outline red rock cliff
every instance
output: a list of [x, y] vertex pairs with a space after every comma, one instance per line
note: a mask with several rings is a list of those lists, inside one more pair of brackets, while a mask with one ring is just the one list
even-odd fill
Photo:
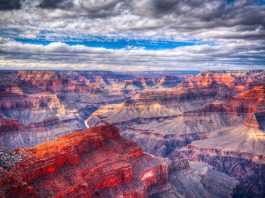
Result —
[[[170, 165], [170, 161], [160, 158], [155, 158], [142, 152], [142, 149], [135, 143], [124, 139], [120, 137], [118, 129], [111, 125], [105, 125], [74, 133], [62, 137], [53, 142], [46, 142], [34, 147], [17, 151], [26, 157], [23, 161], [15, 165], [9, 172], [2, 170], [1, 172], [4, 176], [0, 178], [1, 189], [3, 189], [0, 195], [3, 197], [9, 197], [15, 194], [21, 197], [86, 197], [104, 197], [108, 196], [113, 197], [121, 196], [130, 197], [143, 197], [147, 195], [150, 188], [151, 187], [165, 183], [168, 177], [168, 172]], [[19, 186], [24, 186], [21, 190]]]

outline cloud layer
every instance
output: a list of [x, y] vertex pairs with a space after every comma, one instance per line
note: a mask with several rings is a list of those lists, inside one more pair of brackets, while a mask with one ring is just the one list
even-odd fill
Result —
[[[265, 68], [265, 1], [261, 0], [186, 0], [180, 1], [174, 0], [58, 0], [1, 0], [0, 5], [0, 68], [31, 68], [43, 69], [47, 68], [78, 69], [140, 70], [179, 69], [251, 69], [255, 68], [260, 69]], [[181, 42], [200, 41], [201, 45], [197, 44], [172, 48], [149, 49], [144, 46], [140, 47], [134, 43], [123, 48], [106, 48], [102, 46], [97, 47], [81, 44], [85, 40], [96, 42], [103, 42], [102, 38], [111, 40], [146, 40], [150, 42], [165, 41], [166, 43], [173, 42]], [[80, 41], [72, 46], [72, 41]], [[29, 39], [35, 42], [22, 42]]]

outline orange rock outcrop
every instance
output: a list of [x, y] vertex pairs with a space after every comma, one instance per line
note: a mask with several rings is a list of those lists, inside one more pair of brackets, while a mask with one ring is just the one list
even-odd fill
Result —
[[76, 132], [62, 137], [53, 142], [47, 142], [28, 149], [17, 149], [17, 152], [26, 157], [23, 161], [17, 164], [8, 171], [1, 168], [0, 189], [5, 189], [0, 191], [1, 197], [11, 197], [16, 194], [20, 197], [81, 197], [104, 197], [108, 196], [115, 197], [119, 196], [132, 197], [143, 197], [147, 195], [149, 188], [167, 182], [168, 174], [171, 165], [169, 160], [153, 157], [142, 152], [142, 149], [135, 143], [124, 139], [120, 137], [118, 129], [110, 124], [103, 126], [91, 128], [84, 131]]

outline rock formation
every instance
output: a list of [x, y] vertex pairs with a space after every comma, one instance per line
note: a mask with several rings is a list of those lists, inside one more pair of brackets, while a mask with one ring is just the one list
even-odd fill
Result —
[[[116, 73], [105, 71], [0, 71], [0, 114], [4, 119], [5, 124], [0, 124], [0, 138], [1, 140], [0, 145], [11, 148], [18, 147], [23, 148], [33, 146], [42, 142], [54, 140], [59, 137], [66, 134], [89, 127], [90, 123], [86, 121], [89, 116], [101, 106], [111, 103], [119, 103], [128, 98], [130, 98], [135, 94], [141, 92], [146, 89], [167, 88], [166, 84], [160, 85], [159, 83], [165, 75], [154, 73]], [[170, 73], [171, 78], [183, 79], [186, 74]], [[8, 124], [8, 122], [16, 122], [16, 124]]]
[[[77, 132], [61, 137], [55, 141], [43, 143], [34, 147], [23, 149], [17, 149], [13, 151], [2, 148], [0, 158], [5, 163], [0, 170], [1, 175], [0, 180], [0, 193], [1, 197], [96, 197], [152, 197], [156, 196], [163, 197], [179, 195], [193, 197], [198, 197], [203, 194], [211, 197], [219, 193], [229, 195], [233, 193], [238, 183], [236, 180], [231, 178], [225, 174], [221, 175], [208, 166], [199, 163], [195, 164], [184, 159], [178, 160], [179, 159], [171, 160], [164, 158], [155, 157], [143, 152], [141, 147], [135, 143], [120, 137], [118, 129], [112, 125], [107, 125], [103, 126], [90, 128], [84, 131]], [[221, 185], [217, 191], [210, 188], [212, 182], [216, 185]], [[190, 191], [187, 189], [189, 185], [194, 187]], [[186, 190], [179, 187], [184, 185]], [[198, 170], [198, 165], [202, 170]]]
[[202, 72], [198, 75], [166, 73], [117, 73], [101, 71], [2, 71], [0, 75], [1, 82], [0, 87], [0, 146], [17, 149], [0, 148], [0, 197], [63, 197], [207, 197], [265, 197], [265, 179], [265, 131], [265, 85], [264, 81], [265, 75], [264, 71], [234, 71]]
[[[160, 158], [156, 158], [142, 152], [141, 147], [134, 143], [124, 139], [119, 136], [118, 129], [113, 126], [108, 125], [103, 127], [91, 128], [85, 131], [73, 133], [62, 137], [53, 142], [43, 143], [34, 147], [22, 150], [20, 149], [16, 150], [20, 155], [24, 156], [21, 161], [16, 163], [14, 166], [1, 170], [2, 177], [0, 182], [1, 186], [1, 192], [3, 197], [8, 197], [16, 195], [20, 197], [43, 196], [48, 197], [74, 197], [78, 196], [95, 197], [102, 197], [111, 196], [112, 197], [125, 196], [143, 197], [147, 195], [150, 188], [157, 185], [164, 184], [167, 180], [171, 165], [170, 160]], [[21, 190], [19, 186], [23, 187]]]
[[104, 106], [92, 114], [88, 121], [92, 125], [99, 125], [109, 123], [113, 123], [122, 130], [121, 135], [126, 138], [135, 141], [141, 145], [145, 151], [161, 157], [167, 157], [171, 159], [177, 159], [181, 158], [196, 161], [202, 161], [210, 164], [217, 170], [236, 178], [240, 183], [234, 195], [238, 196], [263, 197], [265, 192], [264, 187], [265, 183], [263, 174], [264, 170], [265, 138], [264, 140], [265, 116], [264, 72], [260, 71], [240, 71], [236, 72], [230, 71], [223, 71], [219, 72], [203, 72], [196, 76], [192, 76], [187, 78], [175, 88], [170, 90], [158, 90], [144, 91], [130, 100], [126, 101], [122, 104]]

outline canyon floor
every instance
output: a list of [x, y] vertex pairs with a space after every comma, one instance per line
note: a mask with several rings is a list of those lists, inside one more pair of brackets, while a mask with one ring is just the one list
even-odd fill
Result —
[[265, 197], [265, 71], [206, 71], [200, 72], [188, 71], [133, 72], [88, 71], [0, 71], [0, 197], [126, 197], [131, 198], [154, 197], [210, 197]]

